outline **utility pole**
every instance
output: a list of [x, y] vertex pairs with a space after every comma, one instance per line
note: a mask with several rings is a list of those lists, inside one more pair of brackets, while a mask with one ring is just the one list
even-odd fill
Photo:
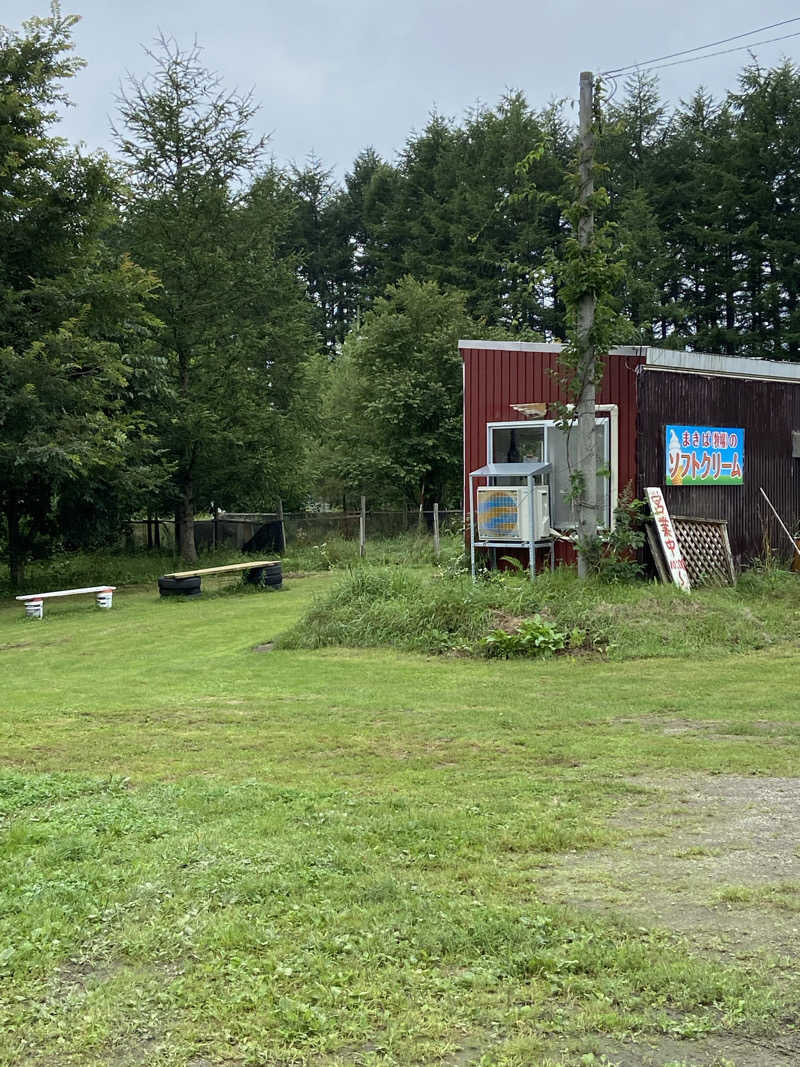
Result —
[[[580, 481], [580, 494], [577, 503], [578, 544], [590, 541], [596, 536], [597, 524], [597, 464], [595, 422], [595, 353], [591, 338], [595, 314], [595, 294], [591, 290], [580, 294], [577, 310], [577, 340], [579, 355], [579, 380], [582, 387], [574, 410], [578, 434], [577, 465]], [[593, 115], [593, 76], [591, 72], [582, 72], [580, 76], [579, 120], [579, 187], [578, 198], [580, 213], [578, 223], [578, 243], [582, 252], [591, 248], [594, 234], [594, 215], [591, 201], [594, 191], [593, 176], [594, 160]], [[586, 578], [588, 566], [583, 553], [578, 551], [578, 574]]]

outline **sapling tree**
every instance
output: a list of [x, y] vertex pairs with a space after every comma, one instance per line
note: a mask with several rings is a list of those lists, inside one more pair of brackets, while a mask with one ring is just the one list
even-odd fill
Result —
[[[617, 311], [615, 294], [622, 282], [625, 270], [614, 245], [614, 225], [605, 221], [596, 226], [594, 216], [608, 209], [608, 192], [595, 181], [605, 170], [594, 160], [594, 137], [601, 120], [599, 88], [594, 95], [589, 91], [582, 105], [582, 125], [574, 171], [570, 172], [565, 196], [557, 197], [542, 192], [531, 183], [520, 195], [559, 203], [568, 231], [559, 254], [551, 255], [549, 264], [561, 299], [567, 310], [567, 340], [559, 356], [557, 375], [564, 401], [554, 406], [567, 439], [566, 455], [571, 484], [568, 496], [575, 512], [579, 573], [586, 577], [597, 546], [597, 475], [603, 473], [597, 462], [596, 393], [602, 381], [606, 356], [613, 345], [627, 339], [631, 326]], [[524, 175], [546, 149], [543, 144], [534, 147], [517, 169]], [[582, 76], [584, 92], [591, 75]]]

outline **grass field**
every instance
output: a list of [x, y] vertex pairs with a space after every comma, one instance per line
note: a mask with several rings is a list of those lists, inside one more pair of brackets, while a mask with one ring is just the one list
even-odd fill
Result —
[[689, 1065], [757, 1067], [800, 1062], [797, 953], [800, 927], [797, 776], [799, 729], [796, 642], [715, 659], [494, 661], [424, 656], [385, 650], [282, 650], [269, 647], [333, 580], [324, 573], [289, 581], [283, 593], [225, 593], [187, 601], [159, 601], [152, 585], [121, 588], [109, 613], [75, 601], [47, 604], [44, 621], [25, 620], [13, 600], [0, 606], [0, 1063], [4, 1065], [406, 1065]]

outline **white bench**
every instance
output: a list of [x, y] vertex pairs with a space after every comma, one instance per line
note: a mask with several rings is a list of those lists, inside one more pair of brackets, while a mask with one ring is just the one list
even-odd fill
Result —
[[105, 586], [92, 587], [18, 596], [14, 599], [25, 603], [26, 616], [33, 618], [43, 618], [43, 603], [45, 599], [84, 594], [96, 594], [96, 603], [99, 608], [108, 609], [112, 608], [112, 596], [117, 587]]

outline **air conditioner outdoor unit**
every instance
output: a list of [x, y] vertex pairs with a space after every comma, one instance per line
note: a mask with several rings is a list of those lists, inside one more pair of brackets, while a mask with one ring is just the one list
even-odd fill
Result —
[[547, 485], [533, 487], [533, 538], [531, 538], [531, 508], [528, 488], [523, 486], [499, 487], [478, 487], [477, 492], [477, 516], [478, 538], [482, 541], [523, 542], [546, 540], [550, 535], [549, 493]]

